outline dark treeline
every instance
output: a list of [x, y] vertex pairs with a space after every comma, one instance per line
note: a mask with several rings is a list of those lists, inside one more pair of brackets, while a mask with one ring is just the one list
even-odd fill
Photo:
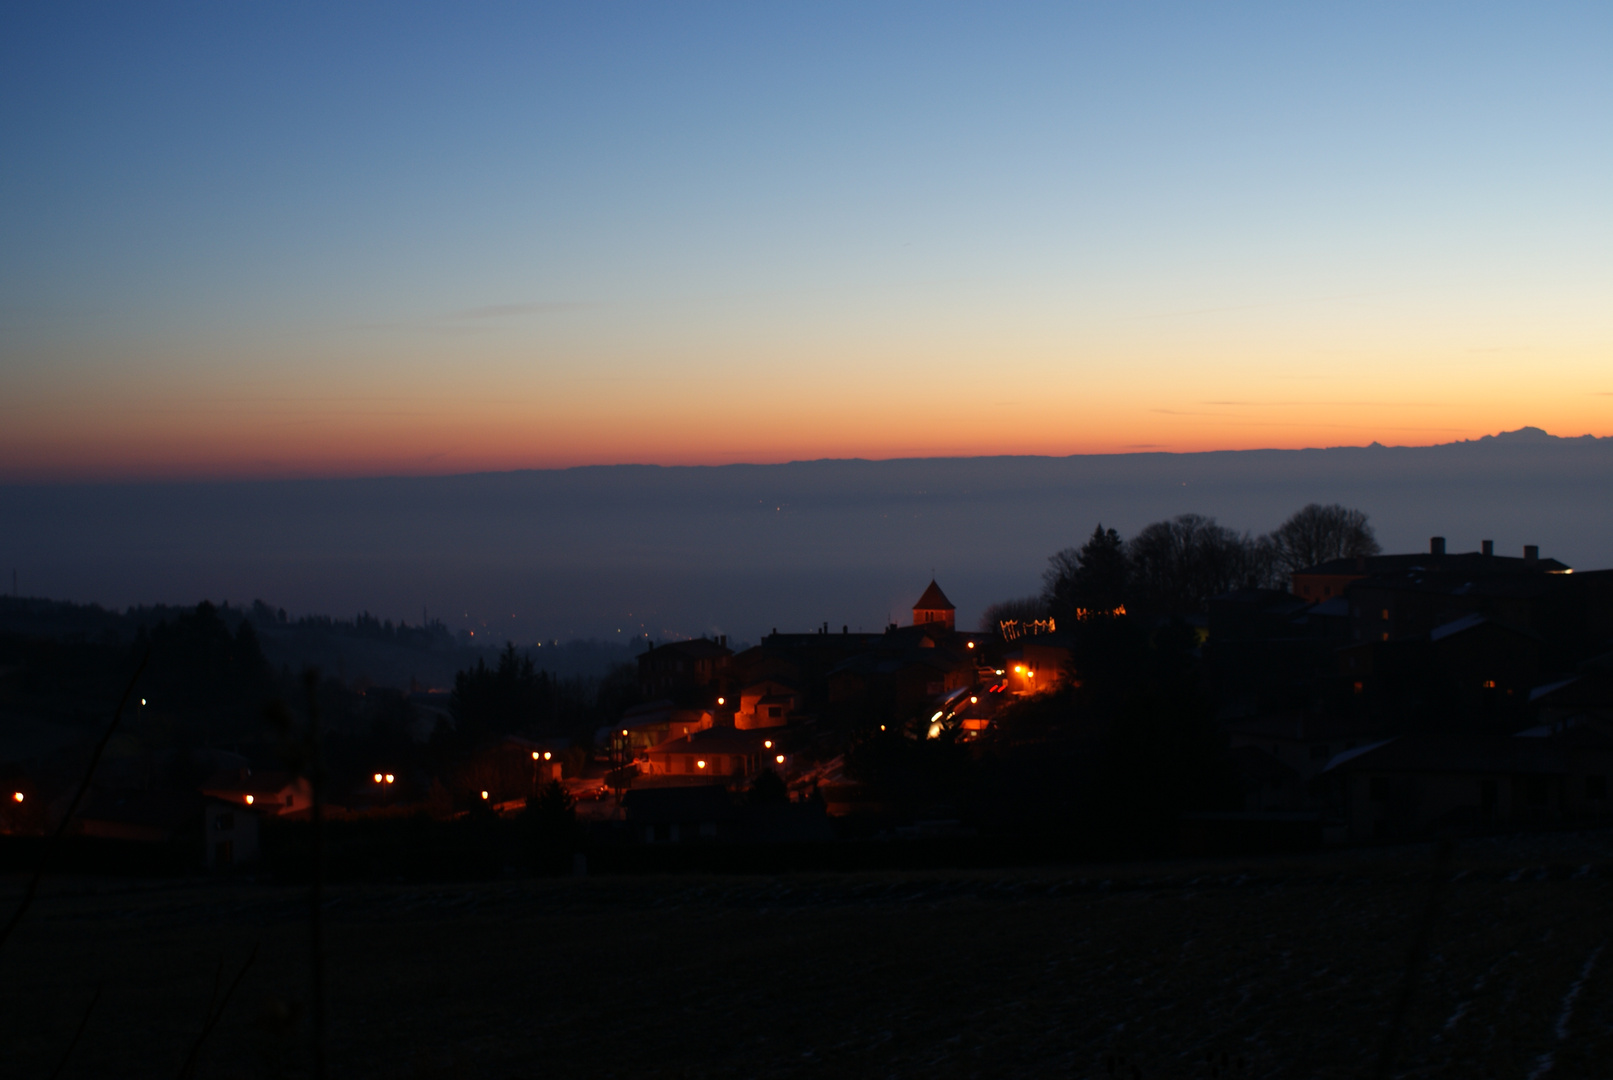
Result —
[[1309, 504], [1269, 534], [1256, 536], [1219, 525], [1214, 518], [1191, 513], [1148, 525], [1128, 540], [1100, 523], [1083, 546], [1067, 548], [1051, 556], [1040, 595], [991, 606], [982, 620], [982, 629], [995, 630], [1000, 620], [1052, 616], [1058, 622], [1074, 622], [1090, 613], [1109, 612], [1123, 606], [1138, 616], [1202, 614], [1210, 598], [1240, 587], [1285, 588], [1290, 573], [1335, 558], [1376, 555], [1381, 550], [1364, 513], [1338, 505]]

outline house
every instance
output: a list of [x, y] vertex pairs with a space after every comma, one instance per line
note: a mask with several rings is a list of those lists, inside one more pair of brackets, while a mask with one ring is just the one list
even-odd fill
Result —
[[1293, 595], [1306, 602], [1319, 603], [1344, 594], [1355, 582], [1371, 577], [1403, 574], [1414, 571], [1461, 575], [1469, 578], [1521, 574], [1569, 574], [1572, 568], [1554, 559], [1540, 559], [1536, 545], [1524, 546], [1522, 558], [1495, 555], [1493, 541], [1483, 540], [1480, 552], [1447, 553], [1445, 537], [1432, 537], [1428, 553], [1382, 555], [1336, 559], [1293, 572], [1291, 582]]
[[622, 802], [631, 835], [640, 843], [687, 843], [734, 838], [738, 814], [734, 796], [724, 787], [716, 785], [693, 786], [634, 789], [625, 795]]
[[738, 707], [734, 714], [734, 727], [745, 730], [768, 727], [780, 727], [788, 724], [792, 714], [801, 710], [801, 697], [793, 685], [778, 679], [767, 679], [740, 690]]
[[282, 771], [241, 768], [217, 770], [201, 787], [201, 794], [240, 806], [249, 806], [262, 815], [269, 816], [290, 814], [309, 809], [312, 804], [312, 790], [308, 779]]
[[215, 800], [207, 803], [204, 816], [204, 854], [206, 866], [210, 869], [223, 869], [257, 860], [259, 850], [259, 814], [236, 805]]
[[669, 699], [660, 699], [632, 707], [624, 712], [615, 730], [619, 733], [625, 732], [630, 748], [642, 751], [662, 742], [713, 727], [714, 717], [712, 710], [680, 707]]
[[1228, 760], [1243, 790], [1245, 812], [1293, 811], [1305, 808], [1307, 794], [1299, 771], [1258, 746], [1244, 745], [1229, 748]]
[[647, 698], [671, 697], [680, 698], [691, 692], [708, 691], [704, 696], [714, 697], [724, 693], [732, 650], [727, 647], [725, 635], [712, 640], [704, 638], [666, 643], [649, 649], [638, 657], [640, 693]]
[[[1368, 719], [1355, 716], [1314, 713], [1308, 710], [1290, 710], [1230, 720], [1226, 724], [1229, 748], [1235, 752], [1247, 749], [1258, 750], [1293, 774], [1296, 803], [1283, 809], [1301, 809], [1310, 802], [1305, 792], [1336, 755], [1380, 739], [1384, 733], [1381, 726]], [[1245, 755], [1240, 759], [1254, 768], [1253, 759]]]
[[669, 740], [647, 749], [639, 759], [641, 771], [650, 776], [710, 777], [716, 779], [739, 781], [748, 780], [765, 768], [780, 770], [788, 761], [787, 755], [769, 730], [749, 731], [724, 727], [702, 729]]
[[1016, 647], [1005, 652], [1002, 657], [1001, 679], [1009, 692], [1022, 696], [1056, 689], [1070, 677], [1073, 651], [1064, 634], [1051, 634], [1035, 637], [1021, 638]]
[[933, 578], [913, 608], [913, 626], [932, 626], [936, 625], [947, 630], [955, 630], [955, 608], [939, 587]]
[[1396, 722], [1411, 728], [1459, 730], [1506, 734], [1524, 726], [1530, 688], [1537, 683], [1541, 665], [1542, 638], [1533, 631], [1480, 615], [1465, 615], [1423, 633], [1382, 641], [1363, 642], [1337, 650], [1338, 673], [1366, 709], [1387, 723]]
[[1613, 770], [1613, 740], [1594, 731], [1571, 737], [1510, 737], [1487, 735], [1408, 735], [1384, 740], [1337, 755], [1325, 768], [1340, 795], [1350, 840], [1401, 839], [1521, 825], [1535, 825], [1574, 820], [1604, 820], [1609, 815], [1608, 776]]

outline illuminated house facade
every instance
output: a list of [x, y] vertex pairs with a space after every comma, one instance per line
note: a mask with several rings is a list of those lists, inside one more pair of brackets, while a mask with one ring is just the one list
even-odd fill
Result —
[[740, 692], [740, 703], [734, 717], [734, 727], [743, 730], [783, 726], [789, 723], [792, 714], [800, 709], [800, 697], [793, 686], [780, 680], [768, 679], [746, 687]]

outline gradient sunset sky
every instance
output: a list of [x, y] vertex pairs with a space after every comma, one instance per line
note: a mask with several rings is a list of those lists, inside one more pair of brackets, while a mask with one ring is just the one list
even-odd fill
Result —
[[9, 4], [0, 20], [0, 480], [415, 474], [620, 462], [690, 463], [1452, 442], [1533, 423], [1556, 434], [1613, 433], [1613, 5], [1589, 4], [830, 4], [135, 5]]

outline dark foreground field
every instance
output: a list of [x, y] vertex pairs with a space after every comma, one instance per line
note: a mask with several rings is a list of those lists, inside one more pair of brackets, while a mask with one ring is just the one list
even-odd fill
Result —
[[[326, 909], [331, 1077], [717, 1076], [1108, 1076], [1108, 1056], [1124, 1054], [1147, 1077], [1211, 1077], [1205, 1056], [1227, 1054], [1226, 1077], [1370, 1077], [1400, 991], [1408, 948], [1428, 908], [1436, 857], [1428, 847], [1237, 863], [765, 878], [629, 878], [433, 887], [345, 886], [331, 889]], [[294, 1014], [308, 998], [306, 905], [300, 888], [243, 884], [60, 880], [49, 886], [0, 961], [0, 1037], [8, 1076], [50, 1076], [100, 981], [105, 988], [64, 1076], [176, 1076], [202, 1022], [221, 956], [233, 967], [260, 941], [259, 957], [201, 1055], [199, 1077], [307, 1076], [306, 1030]], [[1465, 843], [1453, 852], [1390, 1075], [1529, 1078], [1613, 1075], [1613, 862], [1613, 835], [1579, 834]]]

